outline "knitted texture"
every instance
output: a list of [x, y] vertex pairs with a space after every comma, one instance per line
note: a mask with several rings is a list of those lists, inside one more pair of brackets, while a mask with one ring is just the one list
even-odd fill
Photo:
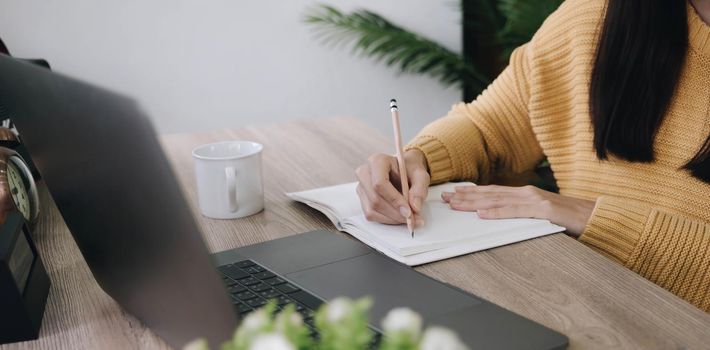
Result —
[[456, 104], [448, 114], [425, 127], [407, 147], [421, 150], [426, 156], [433, 182], [468, 180], [486, 184], [496, 172], [522, 172], [532, 169], [546, 156], [549, 161], [562, 195], [596, 201], [595, 209], [580, 239], [584, 243], [706, 311], [710, 311], [710, 184], [702, 182], [680, 168], [697, 153], [710, 131], [710, 28], [688, 4], [688, 19], [690, 44], [677, 89], [654, 143], [655, 161], [651, 163], [632, 163], [612, 156], [607, 160], [598, 160], [593, 148], [593, 134], [588, 105], [591, 74], [605, 9], [604, 0], [567, 0], [546, 21], [530, 42], [514, 50], [507, 69], [473, 102]]

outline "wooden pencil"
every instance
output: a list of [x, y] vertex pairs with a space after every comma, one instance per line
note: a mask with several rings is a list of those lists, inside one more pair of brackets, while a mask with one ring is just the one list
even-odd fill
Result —
[[403, 150], [401, 136], [400, 121], [396, 99], [392, 99], [390, 102], [390, 108], [394, 135], [394, 139], [396, 151], [396, 157], [398, 162], [402, 193], [406, 201], [411, 214], [407, 219], [406, 217], [407, 226], [410, 231], [412, 238], [414, 237], [413, 212], [409, 203], [409, 187], [405, 163], [403, 156]]

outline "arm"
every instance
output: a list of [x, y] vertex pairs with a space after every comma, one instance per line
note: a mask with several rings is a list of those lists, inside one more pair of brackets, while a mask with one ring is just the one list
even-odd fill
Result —
[[710, 223], [696, 219], [663, 211], [645, 204], [614, 197], [600, 197], [581, 237], [581, 241], [617, 261], [646, 278], [706, 311], [710, 311]]
[[364, 213], [369, 220], [390, 224], [401, 224], [412, 214], [418, 226], [424, 222], [419, 212], [430, 182], [437, 183], [453, 180], [469, 179], [486, 183], [494, 167], [506, 167], [515, 172], [521, 172], [534, 167], [543, 157], [542, 151], [533, 133], [527, 110], [529, 97], [528, 86], [528, 45], [520, 46], [512, 55], [509, 67], [471, 104], [456, 104], [448, 115], [427, 126], [406, 148], [407, 177], [410, 181], [410, 199], [405, 199], [391, 182], [400, 177], [396, 161], [391, 155], [377, 154], [372, 156], [355, 171], [359, 182], [357, 190]]
[[507, 168], [516, 173], [531, 169], [543, 158], [543, 154], [533, 132], [528, 115], [527, 107], [530, 96], [528, 89], [530, 70], [531, 42], [516, 49], [512, 54], [509, 65], [489, 87], [474, 101], [468, 104], [460, 103], [454, 106], [448, 114], [425, 127], [413, 141], [408, 145], [406, 149], [417, 149], [424, 153], [430, 173], [432, 183], [439, 183], [452, 180], [470, 180], [483, 183], [488, 182], [492, 172], [497, 168]]

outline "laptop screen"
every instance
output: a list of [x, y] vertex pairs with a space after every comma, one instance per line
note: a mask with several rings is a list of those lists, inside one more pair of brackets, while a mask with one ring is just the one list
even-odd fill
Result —
[[177, 348], [198, 337], [206, 337], [214, 348], [231, 336], [237, 323], [229, 299], [213, 267], [195, 221], [149, 121], [133, 100], [108, 91], [0, 54], [0, 102], [6, 115], [11, 118], [74, 238], [99, 285], [128, 311], [143, 321], [171, 345]]

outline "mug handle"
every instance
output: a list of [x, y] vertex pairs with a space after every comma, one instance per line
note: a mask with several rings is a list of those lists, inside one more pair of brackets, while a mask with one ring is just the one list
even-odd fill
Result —
[[233, 167], [226, 167], [225, 172], [227, 187], [227, 193], [229, 208], [230, 212], [235, 213], [238, 209], [237, 199], [236, 180], [236, 169]]

